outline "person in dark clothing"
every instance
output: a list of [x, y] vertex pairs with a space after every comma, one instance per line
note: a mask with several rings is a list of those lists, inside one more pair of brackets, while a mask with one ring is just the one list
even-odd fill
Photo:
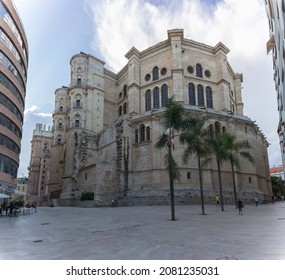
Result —
[[14, 205], [11, 201], [10, 205], [9, 209], [10, 207], [9, 212], [8, 216], [12, 216], [13, 210], [14, 209]]
[[242, 213], [242, 209], [244, 206], [243, 202], [240, 200], [242, 199], [238, 199], [238, 200], [237, 204], [238, 202], [239, 215], [244, 215]]

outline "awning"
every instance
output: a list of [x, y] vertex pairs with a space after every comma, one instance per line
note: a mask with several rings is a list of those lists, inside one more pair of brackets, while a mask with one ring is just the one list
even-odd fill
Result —
[[0, 193], [0, 198], [10, 198], [10, 196], [5, 194]]

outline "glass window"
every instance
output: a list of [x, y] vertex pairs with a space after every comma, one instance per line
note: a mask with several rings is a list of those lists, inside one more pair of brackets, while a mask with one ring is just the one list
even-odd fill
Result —
[[196, 64], [196, 76], [202, 78], [202, 68], [201, 64]]
[[123, 106], [123, 114], [127, 114], [127, 103], [124, 103]]
[[146, 91], [145, 100], [145, 110], [147, 111], [151, 110], [151, 91], [149, 90]]
[[221, 131], [221, 126], [219, 122], [215, 122], [215, 132], [218, 133]]
[[159, 70], [157, 66], [156, 65], [153, 69], [153, 81], [160, 79], [159, 78]]
[[80, 126], [80, 121], [79, 120], [75, 120], [75, 127], [79, 128]]
[[161, 95], [162, 99], [162, 107], [165, 107], [167, 103], [168, 99], [168, 86], [165, 84], [163, 84], [161, 88], [162, 96]]
[[212, 92], [212, 91], [211, 87], [207, 86], [206, 89], [206, 96], [207, 108], [213, 108]]
[[127, 94], [127, 85], [125, 83], [123, 90], [123, 96], [125, 97]]
[[142, 125], [140, 127], [140, 142], [144, 142], [145, 140], [145, 127], [146, 126]]
[[150, 127], [147, 127], [146, 130], [146, 141], [150, 141]]
[[195, 87], [193, 83], [189, 83], [188, 87], [189, 103], [190, 105], [194, 105], [195, 107], [196, 103], [195, 92]]
[[159, 88], [157, 87], [155, 87], [153, 93], [153, 107], [157, 109], [158, 108], [160, 107], [159, 96]]
[[204, 94], [202, 85], [198, 85], [197, 87], [198, 97], [198, 106], [204, 106]]

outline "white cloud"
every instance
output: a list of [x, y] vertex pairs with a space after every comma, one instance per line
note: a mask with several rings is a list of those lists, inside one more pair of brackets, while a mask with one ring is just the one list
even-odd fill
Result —
[[32, 106], [26, 109], [25, 108], [24, 115], [25, 115], [31, 112], [33, 112], [37, 110], [38, 108], [38, 106], [36, 105], [32, 105]]
[[123, 0], [119, 1], [113, 0], [98, 1], [94, 0], [86, 0], [85, 5], [92, 14], [94, 31], [93, 48], [95, 53], [99, 53], [110, 69], [118, 72], [127, 62], [124, 56], [133, 45], [141, 51], [167, 38], [167, 30], [175, 28], [184, 28], [184, 37], [214, 46], [221, 40], [230, 50], [228, 57], [234, 71], [243, 73], [244, 77], [243, 90], [244, 114], [256, 121], [266, 136], [270, 135], [270, 141], [269, 153], [270, 165], [277, 165], [281, 163], [280, 150], [276, 130], [278, 119], [276, 104], [276, 96], [273, 83], [272, 58], [266, 54], [266, 43], [269, 37], [268, 24], [263, 0], [227, 0], [219, 1], [214, 5], [201, 0], [161, 1]]
[[36, 116], [46, 118], [52, 118], [52, 113], [35, 113]]

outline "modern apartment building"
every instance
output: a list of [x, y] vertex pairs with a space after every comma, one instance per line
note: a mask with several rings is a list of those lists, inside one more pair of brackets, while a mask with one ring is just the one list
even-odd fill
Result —
[[285, 69], [285, 35], [284, 31], [285, 17], [285, 0], [265, 0], [266, 9], [269, 22], [269, 32], [270, 38], [267, 43], [267, 53], [272, 53], [273, 63], [273, 76], [275, 83], [275, 87], [277, 95], [277, 99], [279, 115], [279, 120], [278, 127], [277, 131], [279, 135], [280, 144], [282, 159], [283, 170], [285, 170], [285, 104], [285, 77], [284, 73]]
[[0, 0], [0, 192], [12, 193], [17, 188], [17, 174], [19, 163], [19, 156], [21, 149], [22, 128], [23, 124], [27, 78], [28, 58], [28, 45], [24, 29], [18, 13], [12, 0]]

